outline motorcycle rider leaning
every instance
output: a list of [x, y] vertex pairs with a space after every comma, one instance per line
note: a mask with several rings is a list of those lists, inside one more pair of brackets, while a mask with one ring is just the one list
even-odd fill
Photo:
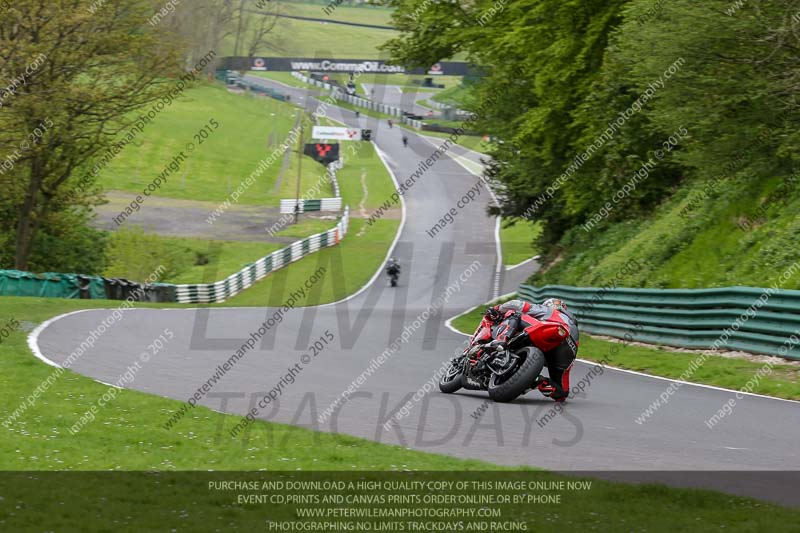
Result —
[[577, 320], [568, 310], [564, 302], [555, 298], [549, 298], [540, 305], [533, 304], [520, 300], [512, 300], [500, 305], [487, 309], [485, 316], [493, 324], [500, 324], [509, 312], [515, 313], [508, 321], [508, 327], [494, 333], [494, 337], [498, 340], [503, 341], [513, 337], [517, 332], [523, 312], [538, 320], [546, 320], [551, 318], [554, 313], [558, 313], [569, 326], [570, 332], [569, 336], [557, 347], [544, 353], [550, 378], [540, 377], [532, 385], [545, 395], [558, 402], [562, 402], [569, 396], [569, 375], [578, 351], [579, 339]]

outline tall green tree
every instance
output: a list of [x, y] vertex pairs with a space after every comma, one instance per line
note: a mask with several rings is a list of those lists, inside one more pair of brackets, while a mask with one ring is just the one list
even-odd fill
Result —
[[543, 239], [553, 243], [567, 226], [581, 219], [567, 209], [564, 192], [569, 183], [559, 180], [577, 155], [574, 147], [582, 132], [574, 126], [574, 113], [589, 94], [593, 83], [599, 76], [610, 33], [622, 20], [621, 11], [627, 0], [600, 1], [584, 0], [526, 0], [507, 2], [478, 0], [470, 3], [436, 3], [404, 0], [395, 2], [394, 22], [403, 34], [384, 46], [396, 60], [408, 65], [421, 66], [461, 53], [486, 70], [487, 75], [479, 85], [470, 110], [476, 112], [478, 129], [491, 132], [504, 140], [490, 152], [495, 161], [490, 173], [504, 188], [502, 214], [545, 220]]
[[177, 82], [172, 77], [179, 72], [181, 46], [168, 34], [147, 23], [163, 2], [148, 0], [14, 0], [0, 16], [0, 79], [16, 80], [11, 90], [4, 91], [0, 117], [0, 159], [3, 163], [2, 213], [13, 218], [2, 221], [4, 226], [14, 224], [14, 266], [26, 270], [35, 246], [46, 241], [47, 232], [68, 221], [86, 221], [86, 216], [64, 216], [65, 211], [85, 211], [98, 197], [91, 179], [82, 181], [94, 159], [108, 147], [113, 136], [130, 125], [130, 113], [164, 96]]
[[736, 11], [728, 0], [709, 0], [702, 2], [675, 0], [664, 3], [658, 14], [640, 26], [635, 20], [647, 12], [648, 2], [639, 0], [632, 4], [625, 23], [620, 27], [611, 56], [627, 83], [640, 88], [659, 78], [666, 67], [680, 57], [686, 61], [679, 71], [659, 92], [647, 111], [648, 119], [662, 131], [671, 131], [682, 125], [690, 131], [692, 139], [676, 157], [695, 176], [706, 178], [716, 176], [732, 162], [739, 161], [735, 169], [755, 179], [772, 177], [777, 173], [788, 173], [798, 157], [800, 53], [800, 4], [794, 0], [776, 0], [768, 2], [748, 2]]

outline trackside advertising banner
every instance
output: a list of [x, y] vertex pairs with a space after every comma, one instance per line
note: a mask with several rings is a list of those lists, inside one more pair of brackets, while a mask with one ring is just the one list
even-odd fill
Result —
[[314, 139], [327, 140], [352, 141], [358, 141], [362, 140], [362, 130], [343, 127], [314, 126], [312, 135]]
[[340, 73], [384, 73], [461, 76], [473, 74], [470, 64], [465, 62], [439, 62], [427, 68], [406, 69], [402, 66], [388, 64], [384, 61], [368, 59], [295, 58], [255, 57], [226, 57], [221, 60], [220, 70], [259, 71], [279, 71], [283, 72], [300, 71]]

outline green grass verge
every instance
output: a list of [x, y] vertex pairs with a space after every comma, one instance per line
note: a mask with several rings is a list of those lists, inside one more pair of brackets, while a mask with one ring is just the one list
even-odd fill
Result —
[[327, 248], [293, 263], [290, 267], [278, 271], [268, 276], [245, 291], [218, 306], [282, 306], [289, 293], [296, 287], [300, 286], [321, 266], [326, 269], [323, 279], [298, 305], [310, 305], [333, 302], [348, 296], [366, 284], [383, 263], [390, 244], [394, 239], [399, 223], [395, 220], [381, 220], [366, 228], [363, 234], [359, 234], [365, 224], [365, 220], [352, 218], [349, 233], [339, 246]]
[[453, 105], [457, 107], [463, 105], [464, 100], [469, 97], [469, 94], [471, 90], [469, 87], [459, 83], [449, 86], [444, 90], [439, 92], [431, 98], [434, 100], [441, 103]]
[[[694, 353], [678, 352], [664, 348], [642, 346], [603, 340], [585, 334], [581, 336], [580, 358], [595, 361], [606, 361], [609, 366], [642, 372], [668, 378], [679, 379], [681, 375], [698, 356]], [[743, 359], [736, 359], [717, 356], [712, 356], [692, 374], [691, 382], [739, 390], [747, 384], [764, 364]], [[788, 399], [800, 400], [800, 367], [789, 365], [775, 365], [771, 374], [763, 377], [751, 392]], [[472, 335], [487, 305], [479, 307], [453, 320], [452, 325], [461, 332]]]
[[[97, 414], [97, 419], [73, 437], [67, 430], [101, 397], [108, 387], [68, 370], [17, 420], [7, 427], [0, 426], [0, 467], [4, 470], [248, 470], [292, 468], [402, 470], [406, 468], [420, 469], [477, 468], [487, 469], [489, 465], [475, 461], [461, 462], [451, 458], [415, 452], [398, 447], [380, 445], [365, 440], [310, 431], [286, 425], [256, 422], [247, 436], [230, 437], [228, 431], [243, 419], [239, 416], [222, 415], [203, 407], [194, 408], [173, 430], [165, 430], [162, 423], [183, 403], [131, 390], [123, 390]], [[0, 388], [1, 422], [44, 380], [50, 376], [53, 369], [33, 357], [26, 343], [27, 332], [15, 331], [0, 344], [0, 371], [4, 377], [4, 386]], [[120, 302], [7, 297], [0, 299], [0, 316], [16, 318], [26, 330], [56, 315], [81, 309], [116, 307]], [[160, 304], [141, 307], [165, 307]]]
[[[287, 244], [271, 242], [226, 241], [171, 237], [158, 237], [171, 249], [185, 253], [193, 259], [192, 264], [175, 276], [163, 279], [164, 282], [180, 284], [187, 283], [202, 283], [209, 275], [209, 263], [214, 272], [213, 281], [218, 281], [241, 270], [246, 266], [271, 253], [287, 246]], [[320, 219], [301, 214], [298, 224], [290, 224], [274, 235], [278, 237], [289, 237], [299, 240], [330, 229], [336, 225], [337, 219]]]
[[[95, 420], [74, 436], [66, 430], [105, 393], [109, 387], [67, 370], [18, 420], [0, 429], [0, 468], [9, 471], [44, 471], [67, 470], [94, 471], [174, 471], [178, 470], [263, 471], [404, 471], [415, 470], [465, 472], [511, 470], [495, 465], [420, 452], [342, 435], [314, 432], [293, 426], [256, 421], [248, 432], [232, 438], [227, 431], [242, 420], [240, 416], [221, 414], [204, 407], [197, 407], [172, 430], [163, 429], [163, 422], [182, 402], [125, 389], [98, 411]], [[517, 505], [504, 511], [504, 519], [520, 520], [532, 525], [545, 525], [556, 521], [572, 530], [605, 526], [611, 530], [690, 531], [724, 527], [729, 531], [794, 531], [800, 512], [737, 497], [701, 490], [673, 489], [658, 485], [633, 485], [594, 481], [590, 491], [568, 492], [562, 505], [543, 506]], [[41, 490], [41, 479], [32, 488], [27, 477], [4, 489], [5, 496], [24, 491], [25, 510], [6, 514], [0, 506], [0, 519], [17, 530], [40, 530], [43, 523], [79, 524], [89, 528], [106, 516], [110, 521], [137, 514], [134, 527], [127, 519], [116, 525], [115, 530], [159, 530], [176, 519], [176, 509], [192, 509], [180, 517], [180, 525], [189, 530], [203, 530], [223, 512], [226, 524], [247, 524], [263, 528], [265, 507], [231, 505], [231, 495], [206, 489], [203, 479], [153, 485], [152, 473], [146, 482], [131, 484], [132, 478], [117, 478], [125, 485], [91, 483], [69, 495], [74, 506], [60, 507], [50, 493]], [[15, 331], [0, 344], [0, 371], [5, 379], [0, 391], [3, 419], [51, 375], [53, 369], [32, 357], [26, 343], [27, 331]], [[80, 309], [107, 306], [113, 302], [0, 297], [0, 316], [16, 318], [26, 330], [54, 315]], [[93, 506], [102, 501], [103, 511], [85, 516], [85, 496], [95, 494], [88, 502]], [[537, 480], [548, 481], [571, 479], [548, 473], [531, 473]], [[296, 515], [286, 509], [271, 519], [296, 520]], [[364, 472], [365, 479], [381, 478], [381, 474]], [[238, 479], [247, 475], [227, 475], [223, 479]]]
[[189, 238], [167, 237], [158, 237], [172, 249], [184, 252], [194, 259], [191, 265], [177, 275], [161, 281], [179, 284], [188, 283], [202, 283], [208, 268], [207, 263], [215, 264], [217, 279], [214, 281], [220, 280], [240, 270], [246, 265], [285, 246], [278, 243], [231, 241], [219, 241]]
[[533, 241], [538, 237], [541, 232], [541, 224], [525, 220], [516, 220], [514, 225], [506, 226], [506, 224], [513, 221], [504, 219], [501, 225], [501, 230], [500, 234], [502, 247], [503, 259], [505, 265], [512, 266], [522, 262], [534, 256], [538, 253]]

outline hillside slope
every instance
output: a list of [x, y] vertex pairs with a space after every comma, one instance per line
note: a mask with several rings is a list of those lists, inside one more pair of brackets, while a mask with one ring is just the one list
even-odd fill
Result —
[[[585, 286], [602, 286], [616, 282], [618, 286], [670, 288], [695, 288], [737, 285], [766, 286], [775, 282], [799, 260], [800, 238], [800, 172], [784, 180], [778, 179], [751, 181], [745, 179], [712, 181], [683, 186], [646, 218], [617, 222], [604, 222], [588, 231], [582, 226], [573, 227], [547, 256], [543, 270], [529, 280], [535, 285], [558, 284]], [[789, 289], [800, 289], [800, 275], [791, 275], [781, 287]]]

